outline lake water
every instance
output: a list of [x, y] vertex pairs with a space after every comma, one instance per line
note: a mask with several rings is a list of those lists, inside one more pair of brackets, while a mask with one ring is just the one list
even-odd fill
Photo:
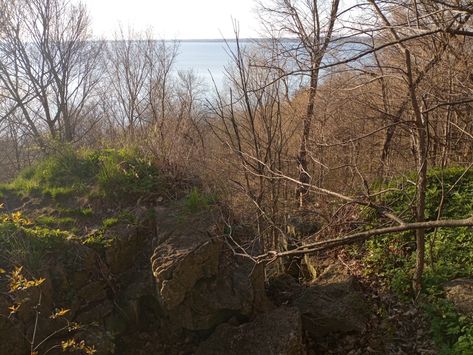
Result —
[[[202, 78], [207, 85], [212, 85], [212, 76], [218, 86], [223, 84], [225, 76], [225, 67], [230, 65], [231, 59], [228, 53], [228, 49], [227, 44], [223, 41], [182, 41], [179, 46], [179, 54], [176, 61], [175, 70], [178, 71], [186, 71], [191, 70], [198, 76]], [[229, 43], [230, 48], [235, 49], [235, 43], [233, 42]]]
[[[181, 41], [179, 45], [179, 54], [176, 60], [174, 71], [186, 71], [191, 70], [198, 76], [210, 87], [213, 87], [212, 78], [220, 89], [225, 81], [225, 67], [232, 66], [229, 50], [236, 51], [236, 45], [235, 41], [226, 42], [217, 40], [213, 41], [204, 40], [202, 41]], [[337, 58], [327, 55], [324, 59], [324, 64], [336, 62], [345, 59], [363, 52], [367, 49], [361, 41], [353, 43], [337, 44]], [[251, 46], [251, 40], [241, 40], [241, 46]], [[328, 71], [323, 69], [320, 74], [322, 82]], [[362, 62], [366, 64], [371, 60], [371, 56], [366, 56]], [[300, 78], [294, 81], [296, 86], [307, 81], [300, 82]]]

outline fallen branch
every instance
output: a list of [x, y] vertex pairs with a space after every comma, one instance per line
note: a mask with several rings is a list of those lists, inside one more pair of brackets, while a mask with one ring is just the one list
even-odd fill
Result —
[[344, 237], [323, 241], [311, 243], [292, 250], [280, 252], [270, 251], [255, 258], [259, 262], [269, 262], [281, 257], [304, 255], [355, 243], [365, 241], [376, 236], [382, 236], [391, 233], [404, 232], [404, 231], [424, 229], [435, 228], [453, 228], [458, 227], [473, 226], [473, 216], [467, 219], [457, 220], [441, 220], [421, 222], [408, 223], [401, 225], [376, 229], [355, 233]]
[[[299, 186], [303, 186], [310, 191], [334, 197], [350, 203], [353, 203], [371, 208], [376, 211], [381, 215], [394, 221], [400, 225], [404, 225], [405, 224], [403, 220], [394, 214], [385, 207], [374, 204], [371, 200], [362, 200], [346, 196], [340, 193], [319, 187], [310, 183], [302, 183], [298, 180], [274, 170], [264, 162], [246, 153], [239, 151], [239, 154], [243, 155], [252, 160], [265, 167], [267, 171], [273, 175], [273, 177], [255, 173], [249, 170], [249, 173], [257, 177], [268, 179], [276, 178], [280, 179], [284, 179]], [[369, 198], [375, 195], [369, 196], [367, 197]]]

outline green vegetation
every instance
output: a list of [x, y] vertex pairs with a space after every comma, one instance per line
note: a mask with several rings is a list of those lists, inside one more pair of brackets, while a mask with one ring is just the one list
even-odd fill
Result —
[[[424, 293], [420, 299], [431, 318], [434, 337], [443, 354], [470, 354], [473, 347], [473, 320], [458, 314], [445, 298], [442, 286], [445, 282], [456, 278], [473, 276], [473, 231], [469, 228], [427, 230], [427, 262], [424, 278]], [[414, 232], [406, 232], [367, 242], [368, 254], [366, 258], [367, 272], [378, 275], [388, 286], [406, 299], [412, 295], [411, 284], [412, 271], [415, 264], [415, 241]], [[457, 219], [470, 217], [473, 213], [473, 172], [458, 168], [451, 168], [443, 171], [435, 169], [429, 173], [428, 181], [426, 215], [428, 219], [447, 218]], [[405, 220], [412, 219], [412, 212], [409, 207], [415, 192], [415, 185], [408, 178], [391, 182], [389, 187], [398, 189], [384, 196], [383, 202], [390, 206], [394, 211], [404, 216]]]
[[86, 184], [92, 180], [97, 173], [98, 167], [91, 155], [84, 152], [75, 152], [71, 149], [64, 149], [62, 153], [47, 158], [36, 165], [23, 171], [13, 182], [5, 186], [6, 189], [16, 191], [23, 194], [34, 193], [38, 193], [55, 198], [85, 191]]
[[104, 228], [109, 228], [113, 226], [118, 224], [120, 222], [119, 218], [115, 217], [110, 217], [112, 218], [107, 218], [102, 221], [102, 224]]
[[75, 208], [77, 209], [71, 208], [58, 208], [56, 211], [62, 215], [67, 215], [79, 217], [90, 217], [94, 215], [94, 212], [92, 208], [88, 207], [84, 208]]
[[97, 180], [99, 188], [107, 197], [117, 199], [136, 198], [154, 192], [158, 192], [164, 183], [160, 177], [160, 174], [156, 166], [148, 159], [141, 157], [137, 151], [133, 150], [107, 150], [101, 153], [95, 155], [99, 163], [99, 169], [97, 175]]
[[74, 196], [79, 196], [87, 195], [93, 197], [105, 198], [112, 201], [125, 201], [136, 200], [144, 195], [158, 192], [162, 187], [164, 182], [156, 166], [148, 159], [141, 156], [138, 151], [129, 149], [92, 151], [84, 150], [76, 152], [71, 149], [63, 149], [62, 153], [49, 157], [36, 165], [23, 171], [14, 181], [1, 187], [2, 191], [13, 191], [20, 196], [37, 195], [58, 199]]
[[47, 226], [54, 226], [58, 227], [63, 226], [69, 226], [73, 225], [75, 221], [74, 218], [68, 217], [64, 217], [44, 216], [40, 216], [35, 219], [35, 220], [37, 224]]
[[[33, 199], [34, 203], [31, 207], [25, 207], [20, 212], [0, 214], [0, 248], [2, 255], [11, 266], [22, 265], [31, 270], [39, 270], [48, 263], [47, 259], [53, 251], [65, 256], [68, 252], [68, 240], [79, 240], [84, 244], [103, 247], [109, 246], [112, 241], [107, 230], [119, 224], [137, 224], [136, 216], [126, 208], [135, 205], [139, 199], [151, 197], [163, 189], [164, 181], [155, 165], [148, 159], [141, 156], [138, 151], [125, 149], [96, 151], [84, 150], [75, 152], [71, 149], [62, 149], [63, 153], [52, 156], [25, 170], [13, 181], [0, 187], [4, 195]], [[102, 208], [96, 211], [91, 206], [96, 200]], [[45, 210], [38, 216], [38, 208]], [[87, 207], [75, 207], [83, 204]]]
[[6, 259], [13, 265], [23, 265], [32, 270], [40, 270], [44, 265], [49, 252], [52, 250], [60, 248], [67, 250], [66, 246], [69, 239], [71, 239], [75, 236], [70, 232], [58, 229], [53, 229], [37, 225], [35, 225], [19, 212], [11, 214], [5, 214], [0, 216], [0, 247]]
[[93, 247], [98, 247], [99, 249], [104, 247], [108, 247], [112, 245], [112, 240], [111, 238], [106, 236], [105, 233], [106, 228], [102, 228], [87, 236], [82, 242], [85, 246], [86, 245]]
[[203, 211], [205, 211], [209, 209], [211, 205], [215, 203], [215, 197], [201, 192], [198, 188], [194, 187], [186, 196], [184, 200], [184, 205], [187, 212], [192, 213], [197, 213]]

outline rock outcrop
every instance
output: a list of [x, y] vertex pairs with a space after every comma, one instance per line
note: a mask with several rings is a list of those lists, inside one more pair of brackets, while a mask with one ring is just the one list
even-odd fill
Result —
[[281, 307], [273, 311], [258, 317], [252, 322], [243, 324], [239, 326], [233, 326], [229, 324], [220, 325], [210, 337], [200, 345], [196, 352], [196, 355], [258, 355], [262, 354], [283, 355], [300, 355], [305, 354], [304, 346], [302, 338], [302, 328], [301, 317], [297, 308], [291, 307]]
[[[331, 266], [307, 288], [290, 275], [280, 275], [270, 280], [266, 289], [263, 265], [256, 265], [248, 258], [236, 255], [224, 242], [218, 219], [209, 208], [204, 211], [189, 213], [174, 204], [156, 209], [156, 226], [154, 226], [154, 208], [136, 222], [130, 223], [124, 220], [107, 227], [93, 228], [82, 237], [67, 238], [45, 246], [41, 269], [36, 272], [47, 280], [41, 287], [42, 300], [40, 309], [43, 320], [38, 324], [37, 339], [44, 339], [57, 330], [62, 321], [48, 318], [55, 309], [66, 308], [68, 321], [80, 323], [83, 327], [72, 334], [66, 334], [95, 347], [97, 354], [180, 354], [184, 353], [244, 355], [269, 354], [291, 355], [304, 354], [307, 348], [330, 333], [364, 333], [369, 317], [369, 307], [354, 278], [346, 274], [341, 266]], [[37, 296], [29, 297], [31, 305], [24, 303], [13, 319], [8, 319], [8, 308], [13, 300], [0, 296], [0, 355], [27, 353], [29, 347], [22, 334], [32, 334]], [[57, 338], [41, 345], [45, 348], [59, 345]], [[95, 218], [102, 223], [102, 216], [91, 217], [95, 227]], [[274, 302], [272, 306], [266, 297], [266, 291]]]
[[335, 265], [331, 266], [291, 303], [298, 308], [301, 313], [304, 330], [310, 334], [315, 339], [322, 337], [330, 333], [363, 333], [366, 329], [370, 314], [370, 306], [363, 294], [359, 291], [356, 279], [345, 272], [342, 267]]
[[461, 278], [463, 279], [456, 279], [449, 282], [444, 285], [444, 288], [446, 292], [447, 299], [451, 301], [454, 305], [457, 311], [466, 315], [473, 318], [473, 279]]
[[[7, 318], [2, 316], [2, 312], [0, 312], [0, 355], [26, 354], [29, 352], [29, 348], [28, 344], [23, 336], [25, 329], [20, 325], [16, 326], [12, 326], [12, 322], [10, 322]], [[0, 310], [3, 311], [8, 310], [11, 304], [7, 299], [0, 295]]]
[[262, 267], [255, 267], [249, 260], [236, 256], [223, 245], [223, 240], [212, 231], [213, 226], [209, 223], [196, 228], [196, 224], [191, 221], [187, 221], [187, 226], [175, 227], [171, 230], [165, 225], [169, 216], [163, 219], [157, 246], [151, 259], [153, 272], [157, 282], [158, 297], [162, 308], [173, 325], [190, 330], [206, 330], [211, 329], [233, 317], [242, 318], [251, 316], [257, 309], [261, 308], [264, 302], [264, 276]]

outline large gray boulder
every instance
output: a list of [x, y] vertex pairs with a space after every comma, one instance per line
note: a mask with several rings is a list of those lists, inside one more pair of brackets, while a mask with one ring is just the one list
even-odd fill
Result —
[[298, 308], [301, 313], [304, 330], [316, 339], [331, 333], [362, 333], [366, 330], [370, 315], [370, 305], [359, 288], [355, 278], [347, 274], [341, 266], [337, 265], [332, 265], [317, 279], [313, 283], [310, 287], [303, 291], [301, 295], [293, 301], [293, 305]]
[[158, 237], [158, 244], [151, 259], [153, 274], [157, 283], [158, 299], [163, 310], [173, 325], [190, 330], [206, 330], [211, 329], [233, 317], [249, 317], [264, 304], [264, 276], [262, 267], [255, 267], [251, 261], [245, 258], [236, 256], [224, 246], [223, 239], [214, 231], [215, 227], [209, 224], [200, 226], [192, 221], [187, 221], [187, 227], [178, 225], [175, 221], [166, 226], [167, 222], [165, 218]]
[[153, 272], [157, 282], [160, 299], [165, 309], [172, 310], [185, 301], [189, 291], [193, 289], [201, 279], [210, 279], [218, 273], [219, 257], [223, 241], [217, 238], [212, 239], [204, 234], [198, 233], [193, 235], [180, 235], [171, 237], [164, 243], [158, 246], [155, 250], [151, 260]]
[[263, 354], [280, 355], [298, 355], [305, 354], [304, 344], [302, 338], [302, 326], [300, 314], [296, 307], [281, 307], [273, 311], [259, 316], [252, 322], [237, 326], [232, 326], [228, 324], [220, 325], [210, 337], [200, 345], [196, 352], [196, 355], [259, 355]]

